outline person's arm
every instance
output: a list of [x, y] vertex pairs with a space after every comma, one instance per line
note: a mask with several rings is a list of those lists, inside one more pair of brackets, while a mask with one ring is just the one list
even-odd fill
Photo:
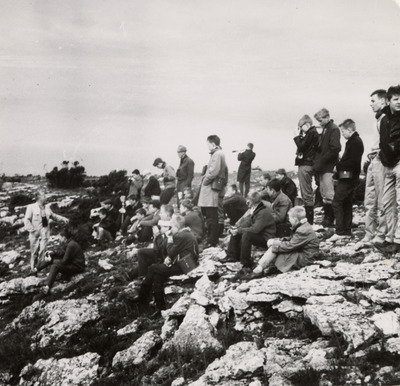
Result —
[[322, 154], [321, 159], [322, 163], [329, 163], [335, 160], [338, 156], [341, 150], [340, 137], [340, 132], [338, 128], [333, 128], [331, 133], [330, 132], [329, 144], [328, 148], [326, 152]]
[[210, 185], [213, 181], [219, 174], [221, 170], [222, 164], [222, 157], [219, 153], [218, 155], [219, 150], [212, 155], [206, 172], [203, 178], [203, 180], [202, 184], [208, 186], [206, 185]]
[[141, 221], [141, 226], [152, 226], [150, 227], [157, 225], [159, 220], [160, 220], [160, 216], [157, 214], [153, 216], [152, 219], [144, 220]]
[[280, 201], [273, 205], [273, 217], [274, 219], [276, 224], [280, 223], [284, 223], [285, 220], [288, 212], [291, 207], [291, 203], [290, 200], [286, 201], [280, 200]]
[[174, 261], [181, 251], [184, 249], [185, 239], [178, 233], [179, 234], [175, 234], [172, 238], [172, 243], [169, 239], [167, 246], [167, 251], [168, 257], [170, 257], [172, 261]]
[[190, 158], [187, 163], [187, 175], [184, 187], [191, 187], [192, 181], [194, 177], [194, 163]]
[[342, 157], [337, 166], [337, 170], [352, 171], [357, 168], [358, 165], [361, 169], [361, 161], [364, 150], [364, 147], [362, 141], [357, 139], [352, 145], [346, 152], [346, 157]]
[[67, 263], [71, 261], [75, 253], [75, 249], [73, 244], [69, 243], [68, 243], [63, 257], [62, 260], [63, 263]]
[[272, 245], [272, 251], [276, 253], [283, 253], [295, 251], [300, 249], [310, 242], [311, 238], [312, 239], [311, 235], [306, 233], [301, 230], [296, 230], [292, 236], [289, 241], [280, 241], [279, 243], [273, 244]]
[[297, 147], [298, 152], [300, 153], [304, 153], [308, 150], [315, 146], [315, 148], [318, 144], [318, 133], [314, 131], [306, 133], [304, 136], [298, 136], [294, 137], [294, 141]]
[[31, 205], [28, 205], [25, 215], [24, 220], [25, 229], [30, 233], [34, 232], [35, 230], [34, 226], [33, 228], [32, 219], [33, 213]]
[[264, 228], [274, 223], [274, 220], [270, 213], [268, 213], [265, 209], [259, 212], [256, 216], [255, 216], [253, 224], [252, 224], [248, 227], [239, 227], [238, 229], [238, 233], [240, 234], [246, 231], [251, 232], [256, 234], [260, 234]]
[[66, 223], [68, 223], [69, 220], [65, 217], [57, 214], [52, 211], [50, 207], [47, 208], [49, 215], [49, 217], [54, 220]]

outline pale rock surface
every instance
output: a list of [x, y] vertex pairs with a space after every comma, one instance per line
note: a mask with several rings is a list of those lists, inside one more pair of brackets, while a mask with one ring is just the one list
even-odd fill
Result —
[[394, 287], [390, 287], [383, 290], [379, 290], [371, 286], [368, 291], [362, 291], [362, 295], [374, 303], [379, 305], [400, 306], [400, 287], [396, 286]]
[[9, 225], [12, 225], [17, 221], [18, 217], [17, 215], [10, 215], [12, 216], [7, 216], [0, 218], [0, 223], [5, 223]]
[[249, 307], [249, 303], [246, 300], [246, 294], [241, 292], [239, 292], [236, 290], [228, 290], [225, 294], [218, 302], [219, 309], [224, 313], [227, 313], [232, 309], [236, 310], [234, 311], [240, 310], [244, 310]]
[[164, 288], [165, 295], [176, 294], [181, 294], [185, 292], [185, 291], [181, 286], [175, 285], [169, 285]]
[[191, 294], [191, 298], [199, 305], [206, 306], [211, 304], [215, 304], [214, 297], [214, 291], [215, 285], [211, 282], [206, 274], [196, 281], [195, 287], [195, 291]]
[[120, 336], [136, 333], [139, 327], [139, 323], [137, 320], [133, 321], [133, 322], [118, 330], [117, 331], [117, 335]]
[[171, 308], [166, 310], [162, 311], [162, 316], [165, 318], [170, 318], [172, 317], [185, 315], [190, 306], [193, 302], [189, 295], [185, 294], [178, 299]]
[[166, 319], [164, 323], [161, 330], [161, 336], [160, 334], [161, 339], [165, 342], [166, 341], [173, 336], [176, 331], [178, 328], [178, 321], [175, 319]]
[[196, 304], [191, 305], [178, 329], [172, 339], [168, 342], [167, 347], [171, 347], [171, 346], [184, 349], [188, 346], [201, 349], [212, 348], [216, 350], [222, 349], [221, 343], [214, 337], [215, 330], [209, 321], [209, 317], [206, 313], [205, 308]]
[[400, 337], [391, 337], [393, 338], [389, 338], [385, 343], [385, 349], [390, 352], [393, 353], [400, 354]]
[[107, 271], [111, 270], [114, 266], [111, 264], [110, 263], [107, 259], [99, 259], [98, 261], [98, 265], [102, 268]]
[[235, 383], [236, 380], [258, 374], [263, 373], [265, 364], [265, 357], [262, 351], [258, 350], [256, 343], [252, 342], [240, 342], [233, 345], [228, 348], [225, 355], [211, 363], [207, 368], [204, 375], [198, 380], [189, 384], [193, 386], [228, 385], [235, 385], [239, 384], [248, 385], [248, 381], [243, 383]]
[[373, 263], [357, 264], [352, 264], [344, 262], [339, 262], [333, 269], [333, 271], [344, 278], [345, 283], [364, 283], [373, 284], [381, 280], [386, 280], [391, 278], [395, 273], [393, 268], [393, 264], [391, 260], [384, 260]]
[[17, 278], [7, 281], [0, 283], [0, 299], [6, 298], [12, 295], [21, 294], [25, 294], [30, 293], [36, 291], [40, 284], [42, 280], [33, 276], [23, 278]]
[[46, 321], [41, 328], [32, 337], [34, 344], [40, 347], [46, 347], [57, 342], [67, 343], [68, 338], [80, 330], [83, 325], [89, 321], [96, 320], [100, 317], [97, 305], [90, 302], [86, 299], [71, 299], [69, 300], [59, 300], [47, 304], [43, 301], [33, 303], [31, 306], [26, 307], [16, 319], [11, 323], [10, 327], [16, 329], [21, 325], [29, 325], [29, 322], [38, 318], [42, 318]]
[[[21, 372], [20, 377], [21, 375], [19, 386], [30, 386], [34, 385], [47, 386], [82, 386], [91, 384], [97, 377], [97, 373], [99, 366], [100, 355], [96, 353], [87, 353], [83, 355], [71, 358], [63, 358], [58, 360], [53, 358], [45, 360], [40, 358], [35, 364], [26, 366]], [[29, 379], [25, 379], [29, 373], [35, 374]]]
[[6, 252], [2, 252], [0, 255], [0, 261], [4, 262], [6, 264], [14, 264], [19, 257], [20, 257], [20, 253], [16, 251], [8, 251]]
[[312, 323], [318, 327], [323, 335], [327, 336], [331, 335], [333, 330], [343, 336], [350, 346], [356, 349], [364, 343], [369, 341], [375, 336], [377, 331], [366, 311], [363, 307], [349, 302], [342, 298], [327, 296], [313, 296], [307, 300], [307, 304], [303, 307], [304, 315], [310, 319]]
[[268, 380], [268, 386], [293, 386], [293, 383], [289, 380], [280, 375], [273, 374]]
[[294, 317], [303, 312], [303, 307], [295, 302], [291, 300], [283, 300], [283, 301], [277, 304], [272, 306], [273, 308], [278, 310], [279, 312], [283, 313], [288, 317]]
[[392, 311], [387, 312], [373, 315], [371, 319], [373, 320], [375, 324], [382, 332], [385, 336], [400, 335], [400, 324], [398, 315]]
[[144, 334], [137, 340], [127, 349], [116, 353], [113, 359], [112, 364], [113, 367], [121, 366], [124, 367], [131, 365], [139, 365], [149, 357], [152, 349], [157, 345], [161, 343], [161, 339], [158, 334], [153, 331], [149, 331]]

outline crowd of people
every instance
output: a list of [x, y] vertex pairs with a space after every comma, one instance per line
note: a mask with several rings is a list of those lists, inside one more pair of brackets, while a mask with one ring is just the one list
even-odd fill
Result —
[[[199, 255], [199, 250], [220, 245], [220, 238], [229, 236], [224, 262], [241, 262], [242, 268], [236, 277], [243, 279], [259, 278], [273, 267], [282, 272], [303, 267], [312, 263], [319, 246], [319, 239], [313, 228], [315, 203], [321, 200], [324, 214], [321, 226], [335, 228], [335, 233], [327, 240], [332, 242], [351, 237], [354, 192], [358, 184], [364, 150], [363, 142], [352, 119], [346, 119], [337, 127], [326, 108], [322, 108], [314, 114], [316, 125], [310, 115], [302, 115], [294, 132], [294, 141], [297, 149], [295, 158], [300, 196], [296, 185], [283, 168], [274, 173], [264, 173], [254, 188], [250, 186], [252, 163], [256, 156], [253, 143], [248, 143], [245, 149], [238, 152], [237, 158], [240, 163], [237, 174], [237, 183], [229, 183], [228, 168], [218, 135], [209, 135], [206, 141], [210, 156], [208, 164], [203, 168], [200, 186], [192, 186], [195, 162], [187, 155], [187, 148], [180, 144], [177, 149], [180, 164], [176, 170], [159, 156], [152, 165], [160, 170], [158, 176], [145, 169], [142, 173], [136, 169], [131, 174], [126, 191], [116, 197], [104, 200], [94, 214], [99, 219], [93, 226], [93, 235], [99, 244], [122, 243], [138, 247], [138, 261], [131, 271], [131, 277], [142, 281], [137, 301], [147, 304], [152, 294], [159, 311], [165, 308], [164, 283], [170, 276], [183, 273], [180, 260], [189, 255], [195, 262]], [[371, 108], [376, 115], [375, 142], [368, 156], [365, 197], [366, 218], [364, 238], [357, 244], [357, 249], [372, 244], [387, 255], [400, 252], [400, 135], [400, 86], [393, 86], [387, 90], [376, 90], [371, 95]], [[29, 233], [31, 252], [31, 271], [33, 275], [48, 266], [52, 267], [46, 282], [48, 293], [58, 272], [72, 274], [83, 271], [85, 266], [82, 250], [73, 239], [71, 232], [65, 231], [60, 236], [66, 247], [63, 255], [53, 256], [46, 252], [51, 220], [67, 223], [67, 219], [54, 213], [45, 203], [45, 194], [39, 191], [36, 203], [28, 206], [25, 218], [25, 226]], [[255, 266], [252, 257], [252, 246], [263, 248], [267, 251]], [[341, 158], [341, 134], [347, 142]]]

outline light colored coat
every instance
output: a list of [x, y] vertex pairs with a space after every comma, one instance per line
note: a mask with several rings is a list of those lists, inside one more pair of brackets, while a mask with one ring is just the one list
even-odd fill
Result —
[[221, 149], [222, 148], [217, 147], [214, 151], [211, 152], [211, 156], [207, 168], [207, 170], [202, 180], [201, 185], [199, 198], [198, 205], [200, 207], [218, 207], [218, 200], [220, 192], [212, 189], [212, 183], [215, 178], [223, 173], [222, 168], [224, 167], [226, 168], [225, 156]]
[[[39, 234], [43, 228], [40, 208], [37, 202], [27, 206], [24, 221], [25, 229], [30, 233], [35, 233]], [[51, 219], [56, 221], [67, 222], [67, 218], [56, 214], [52, 211], [48, 203], [45, 207], [45, 214], [49, 225], [48, 226], [46, 232], [49, 236], [50, 232], [50, 227]]]

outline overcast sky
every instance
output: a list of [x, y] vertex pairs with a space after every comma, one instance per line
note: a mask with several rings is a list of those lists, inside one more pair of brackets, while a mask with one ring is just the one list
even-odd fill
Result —
[[248, 142], [254, 142], [256, 155], [253, 165], [270, 170], [282, 167], [294, 171], [295, 148], [292, 137], [299, 118], [306, 113], [312, 116], [320, 107], [327, 107], [337, 124], [348, 118], [354, 119], [368, 151], [371, 143], [374, 118], [368, 103], [371, 91], [400, 83], [400, 9], [394, 0], [127, 0], [38, 0], [34, 1], [0, 0], [0, 173], [42, 174], [60, 164], [62, 160], [81, 161], [90, 176], [105, 174], [114, 169], [151, 169], [154, 158], [160, 157], [175, 167], [179, 164], [175, 148], [180, 144], [186, 145], [199, 173], [209, 158], [205, 137], [211, 134], [219, 134], [231, 171], [239, 167], [232, 150], [243, 149]]

